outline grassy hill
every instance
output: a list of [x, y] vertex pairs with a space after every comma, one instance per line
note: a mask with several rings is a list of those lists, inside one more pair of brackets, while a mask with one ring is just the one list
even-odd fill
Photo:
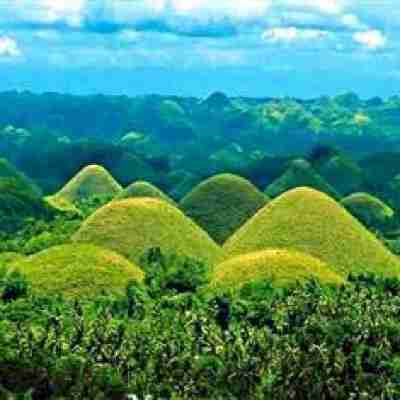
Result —
[[115, 251], [138, 263], [142, 255], [151, 248], [159, 247], [165, 253], [175, 253], [203, 260], [210, 263], [216, 262], [220, 254], [220, 248], [206, 233], [179, 210], [166, 202], [153, 198], [132, 198], [113, 202], [101, 208], [85, 221], [80, 229], [74, 237], [76, 242], [92, 243]]
[[61, 294], [68, 298], [84, 299], [94, 297], [104, 292], [115, 293], [123, 293], [129, 281], [142, 281], [145, 275], [139, 268], [117, 253], [91, 245], [78, 245], [74, 244], [53, 247], [19, 261], [9, 266], [11, 270], [16, 269], [23, 273], [32, 284], [32, 290], [37, 293], [49, 295]]
[[72, 203], [77, 202], [86, 198], [97, 195], [115, 195], [122, 191], [122, 187], [118, 184], [106, 169], [98, 165], [90, 165], [84, 168], [65, 185], [56, 195]]
[[248, 181], [238, 176], [229, 174], [222, 174], [213, 177], [203, 182], [192, 190], [180, 203], [180, 207], [186, 215], [191, 218], [201, 227], [218, 243], [222, 244], [244, 223], [266, 204], [269, 199], [253, 185]]
[[379, 199], [367, 193], [355, 193], [341, 200], [341, 204], [354, 216], [368, 227], [382, 227], [389, 222], [394, 215], [393, 209]]
[[235, 256], [268, 249], [287, 249], [294, 250], [309, 254], [327, 263], [337, 272], [344, 276], [352, 272], [356, 273], [373, 272], [386, 275], [400, 275], [400, 263], [381, 243], [378, 239], [363, 226], [340, 205], [325, 194], [309, 188], [298, 188], [284, 194], [268, 204], [227, 241], [224, 247], [224, 258], [228, 259]]
[[211, 286], [233, 288], [239, 287], [247, 283], [262, 280], [269, 280], [275, 287], [283, 287], [298, 283], [302, 283], [314, 279], [322, 283], [331, 284], [340, 284], [344, 283], [344, 279], [332, 271], [327, 264], [309, 255], [295, 251], [291, 251], [283, 249], [276, 250], [272, 249], [247, 254], [235, 257], [220, 264], [214, 269]]
[[175, 202], [168, 196], [155, 186], [148, 182], [142, 181], [138, 181], [133, 183], [127, 187], [115, 197], [115, 200], [120, 200], [130, 198], [146, 197], [160, 199], [175, 205]]
[[266, 188], [265, 193], [272, 198], [276, 197], [292, 189], [299, 187], [309, 187], [320, 191], [326, 193], [335, 198], [340, 198], [339, 193], [314, 170], [310, 163], [302, 159], [291, 161], [286, 171]]

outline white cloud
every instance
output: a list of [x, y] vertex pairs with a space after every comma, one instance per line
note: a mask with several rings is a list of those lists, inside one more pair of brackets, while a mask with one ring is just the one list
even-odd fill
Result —
[[8, 57], [18, 57], [22, 55], [22, 53], [16, 41], [10, 37], [6, 36], [0, 36], [0, 58], [1, 56]]
[[198, 13], [214, 17], [225, 16], [239, 18], [247, 18], [258, 17], [265, 14], [271, 4], [271, 0], [242, 0], [238, 1], [228, 0], [155, 0], [145, 0], [146, 5], [159, 11], [170, 12], [173, 14], [182, 15], [189, 15], [193, 17], [200, 16]]
[[387, 43], [387, 38], [381, 31], [377, 30], [368, 30], [370, 31], [359, 32], [353, 33], [353, 40], [357, 43], [362, 45], [367, 48], [371, 50], [376, 50], [385, 47]]
[[347, 27], [351, 29], [364, 30], [368, 29], [368, 28], [360, 19], [357, 15], [353, 14], [345, 14], [341, 17], [341, 21], [345, 27]]
[[86, 4], [86, 0], [70, 0], [66, 1], [52, 0], [41, 0], [43, 4], [44, 9], [47, 11], [47, 15], [50, 20], [66, 19], [72, 24], [80, 25], [80, 22], [82, 13]]
[[341, 13], [344, 7], [344, 0], [279, 0], [281, 1], [276, 3], [281, 3], [284, 7], [291, 8], [295, 8], [307, 10], [315, 10], [323, 13], [330, 14], [337, 14]]
[[15, 12], [15, 18], [25, 21], [36, 22], [47, 24], [62, 22], [72, 27], [80, 28], [88, 4], [88, 0], [14, 0], [14, 4], [10, 8]]
[[324, 31], [315, 29], [299, 29], [294, 27], [282, 28], [273, 28], [266, 31], [262, 34], [262, 38], [265, 40], [276, 43], [277, 42], [284, 42], [288, 43], [298, 41], [304, 41], [320, 39], [328, 35], [328, 33]]

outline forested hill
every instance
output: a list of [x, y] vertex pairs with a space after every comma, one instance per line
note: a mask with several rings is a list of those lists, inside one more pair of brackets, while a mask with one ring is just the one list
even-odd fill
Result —
[[267, 157], [282, 157], [307, 154], [318, 145], [328, 145], [336, 147], [353, 158], [360, 159], [371, 153], [400, 150], [400, 97], [363, 99], [352, 93], [331, 98], [325, 97], [310, 100], [262, 98], [231, 98], [217, 92], [204, 99], [153, 95], [136, 97], [95, 95], [91, 96], [76, 96], [53, 93], [37, 94], [26, 92], [0, 92], [0, 156], [8, 159], [40, 183], [46, 192], [50, 192], [88, 163], [98, 163], [112, 170], [124, 185], [136, 178], [145, 178], [164, 186], [164, 175], [176, 171], [174, 179], [180, 181], [183, 173], [205, 176], [218, 171], [236, 171], [257, 160]]
[[222, 93], [215, 93], [204, 99], [153, 95], [137, 97], [96, 95], [88, 96], [76, 96], [53, 93], [35, 94], [28, 92], [2, 92], [0, 96], [1, 111], [0, 118], [0, 126], [11, 125], [33, 131], [46, 131], [73, 139], [88, 137], [99, 139], [117, 139], [126, 133], [133, 130], [156, 136], [166, 136], [178, 140], [191, 139], [196, 135], [217, 135], [222, 133], [226, 136], [233, 137], [257, 134], [261, 137], [276, 134], [320, 135], [400, 137], [400, 97], [382, 99], [378, 97], [362, 101], [356, 94], [350, 93], [331, 98], [325, 97], [310, 100], [265, 98], [261, 99], [241, 98], [229, 98]]

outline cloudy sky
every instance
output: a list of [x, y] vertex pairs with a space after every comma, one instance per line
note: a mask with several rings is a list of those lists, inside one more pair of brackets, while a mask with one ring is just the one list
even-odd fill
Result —
[[400, 88], [400, 8], [397, 0], [0, 0], [0, 91], [9, 89], [79, 93], [105, 93], [133, 95], [147, 93], [176, 94], [203, 96], [215, 90], [221, 90], [233, 95], [262, 96], [291, 96], [310, 97], [353, 90], [365, 97], [378, 95], [387, 96], [398, 93]]

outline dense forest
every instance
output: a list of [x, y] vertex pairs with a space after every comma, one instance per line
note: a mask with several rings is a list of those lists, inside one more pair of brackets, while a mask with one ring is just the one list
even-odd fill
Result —
[[38, 95], [27, 92], [6, 92], [0, 94], [1, 113], [0, 118], [0, 153], [37, 181], [46, 193], [54, 192], [85, 165], [95, 163], [105, 166], [125, 185], [137, 178], [151, 180], [167, 190], [178, 173], [205, 177], [220, 172], [234, 172], [247, 169], [264, 158], [303, 155], [318, 145], [333, 145], [358, 160], [371, 153], [400, 150], [400, 96], [385, 100], [378, 98], [363, 100], [351, 93], [331, 98], [326, 97], [310, 100], [265, 98], [261, 99], [229, 98], [222, 93], [213, 93], [207, 99], [171, 97], [164, 97], [155, 95], [130, 98], [125, 96], [75, 96], [50, 93]]

